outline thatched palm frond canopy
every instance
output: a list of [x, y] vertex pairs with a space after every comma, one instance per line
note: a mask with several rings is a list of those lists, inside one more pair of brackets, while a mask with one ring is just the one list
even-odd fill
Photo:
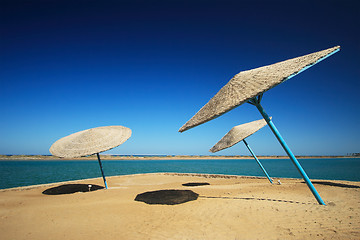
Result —
[[225, 136], [210, 149], [211, 150], [209, 151], [214, 153], [221, 150], [228, 148], [232, 146], [253, 134], [262, 128], [267, 124], [265, 120], [261, 119], [233, 127]]
[[85, 156], [94, 154], [109, 150], [120, 145], [130, 138], [131, 134], [131, 130], [129, 128], [121, 126], [108, 126], [104, 127], [100, 127], [89, 129], [72, 134], [62, 138], [58, 140], [50, 147], [50, 151], [53, 155], [66, 158], [71, 158]]
[[236, 75], [205, 105], [187, 122], [178, 131], [182, 132], [218, 117], [223, 114], [261, 94], [285, 81], [302, 70], [317, 63], [339, 49], [341, 47], [337, 46], [332, 48], [295, 58], [269, 65], [241, 72]]

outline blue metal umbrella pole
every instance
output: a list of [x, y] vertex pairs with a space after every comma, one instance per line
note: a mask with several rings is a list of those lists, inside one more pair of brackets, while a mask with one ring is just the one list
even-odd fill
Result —
[[245, 140], [244, 138], [243, 141], [246, 146], [252, 155], [255, 159], [262, 170], [270, 182], [272, 185], [273, 183], [273, 181], [272, 180], [259, 160], [258, 159], [248, 144]]
[[260, 103], [262, 96], [262, 95], [257, 96], [259, 97], [254, 97], [253, 99], [249, 101], [250, 104], [255, 105], [261, 114], [276, 137], [285, 151], [296, 167], [310, 189], [313, 194], [317, 200], [319, 204], [324, 205], [325, 205], [324, 201], [322, 199], [310, 180], [306, 173], [284, 140], [275, 126], [271, 120], [262, 107]]
[[107, 188], [108, 190], [108, 188], [105, 176], [103, 171], [102, 164], [101, 162], [99, 153], [97, 153], [98, 163], [99, 161], [100, 168], [102, 175], [106, 190]]

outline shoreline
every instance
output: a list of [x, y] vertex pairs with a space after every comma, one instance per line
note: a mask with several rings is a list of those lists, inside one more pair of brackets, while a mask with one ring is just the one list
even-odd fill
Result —
[[[206, 178], [209, 179], [213, 178], [228, 179], [248, 179], [266, 180], [267, 183], [267, 178], [263, 176], [254, 176], [240, 175], [218, 174], [196, 173], [188, 173], [166, 172], [156, 172], [152, 173], [138, 173], [121, 175], [107, 176], [106, 179], [111, 181], [112, 178], [126, 177], [149, 176], [154, 176], [158, 175], [167, 176], [192, 177]], [[20, 191], [33, 189], [46, 187], [50, 187], [63, 184], [71, 184], [84, 182], [91, 181], [98, 181], [102, 184], [102, 177], [97, 177], [95, 178], [88, 178], [73, 180], [64, 181], [47, 183], [31, 185], [14, 187], [8, 188], [4, 188], [0, 189], [0, 193], [7, 191]], [[360, 181], [341, 180], [333, 179], [320, 179], [312, 178], [311, 181], [314, 182], [330, 182], [345, 183], [349, 185], [356, 184], [360, 185]], [[270, 185], [278, 185], [274, 180], [291, 181], [304, 181], [301, 177], [297, 178], [287, 177], [272, 177], [274, 183]]]
[[[129, 174], [123, 175], [107, 176], [106, 179], [108, 180], [113, 178], [124, 177], [148, 176], [157, 175], [181, 176], [194, 177], [210, 178], [239, 179], [266, 179], [266, 177], [254, 176], [233, 175], [219, 174], [213, 174], [191, 173], [187, 173], [165, 172], [157, 172], [153, 173], [147, 173]], [[20, 191], [46, 187], [50, 187], [63, 184], [71, 184], [84, 182], [91, 181], [102, 181], [102, 177], [97, 177], [95, 178], [89, 178], [74, 180], [64, 181], [49, 183], [38, 184], [25, 186], [21, 186], [9, 188], [0, 189], [0, 192], [13, 191]], [[292, 180], [302, 180], [299, 178], [286, 178], [276, 177], [273, 179]], [[346, 180], [322, 180], [325, 181], [339, 181], [352, 182]], [[111, 186], [108, 188], [111, 189]]]
[[[205, 155], [203, 156], [181, 155], [155, 156], [134, 156], [112, 155], [100, 155], [102, 160], [248, 160], [254, 158], [251, 156], [217, 156]], [[54, 156], [48, 155], [0, 155], [0, 161], [21, 161], [25, 160], [32, 161], [39, 161], [62, 160], [97, 160], [97, 157], [94, 155], [84, 157], [74, 158], [62, 158]], [[296, 158], [301, 159], [313, 159], [336, 158], [360, 158], [360, 156], [296, 156]], [[260, 159], [266, 160], [267, 159], [289, 159], [289, 156], [256, 156]]]

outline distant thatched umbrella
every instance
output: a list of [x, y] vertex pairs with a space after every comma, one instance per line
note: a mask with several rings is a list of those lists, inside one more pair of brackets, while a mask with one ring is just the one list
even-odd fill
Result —
[[263, 119], [259, 119], [261, 120], [258, 120], [243, 124], [233, 127], [226, 135], [211, 148], [210, 151], [214, 153], [219, 151], [230, 147], [250, 136], [261, 129], [262, 128], [266, 125], [266, 121]]
[[209, 151], [214, 153], [223, 150], [232, 146], [236, 144], [241, 141], [243, 141], [245, 145], [248, 149], [270, 182], [271, 183], [273, 183], [272, 180], [263, 166], [250, 147], [245, 139], [246, 138], [253, 134], [262, 128], [266, 125], [266, 121], [263, 119], [255, 121], [254, 121], [233, 127], [225, 136], [212, 147]]
[[82, 131], [69, 135], [58, 140], [51, 146], [49, 151], [54, 155], [59, 157], [66, 158], [70, 158], [86, 156], [94, 154], [97, 154], [98, 160], [103, 178], [106, 189], [107, 187], [106, 179], [103, 171], [102, 166], [99, 154], [101, 152], [107, 151], [120, 145], [130, 138], [131, 134], [131, 130], [129, 128], [121, 126], [106, 126], [104, 127], [100, 127], [89, 129]]
[[335, 47], [295, 58], [270, 65], [249, 70], [243, 71], [236, 75], [206, 104], [187, 122], [178, 131], [182, 132], [206, 122], [218, 117], [225, 113], [242, 104], [247, 102], [256, 106], [259, 111], [266, 121], [285, 151], [293, 162], [317, 200], [320, 204], [325, 205], [323, 201], [308, 177], [280, 134], [271, 120], [262, 107], [260, 103], [264, 92], [295, 76], [305, 70], [335, 53], [340, 50], [340, 45]]

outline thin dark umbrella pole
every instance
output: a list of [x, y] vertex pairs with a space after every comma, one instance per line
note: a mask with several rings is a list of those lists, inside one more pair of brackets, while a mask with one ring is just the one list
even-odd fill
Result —
[[107, 189], [108, 189], [107, 183], [103, 170], [101, 161], [99, 153], [97, 153], [98, 163], [99, 161], [100, 168], [104, 182], [106, 190]]
[[275, 126], [271, 120], [262, 107], [260, 103], [262, 95], [261, 95], [257, 97], [259, 98], [253, 98], [249, 103], [255, 105], [263, 117], [274, 134], [285, 151], [296, 167], [300, 174], [301, 174], [307, 185], [317, 200], [320, 205], [325, 205], [324, 201], [322, 199], [310, 180], [306, 173], [284, 140]]
[[245, 140], [244, 138], [243, 141], [246, 146], [254, 158], [257, 162], [260, 167], [272, 185], [273, 181], [272, 180], [263, 166], [254, 153], [248, 144]]

